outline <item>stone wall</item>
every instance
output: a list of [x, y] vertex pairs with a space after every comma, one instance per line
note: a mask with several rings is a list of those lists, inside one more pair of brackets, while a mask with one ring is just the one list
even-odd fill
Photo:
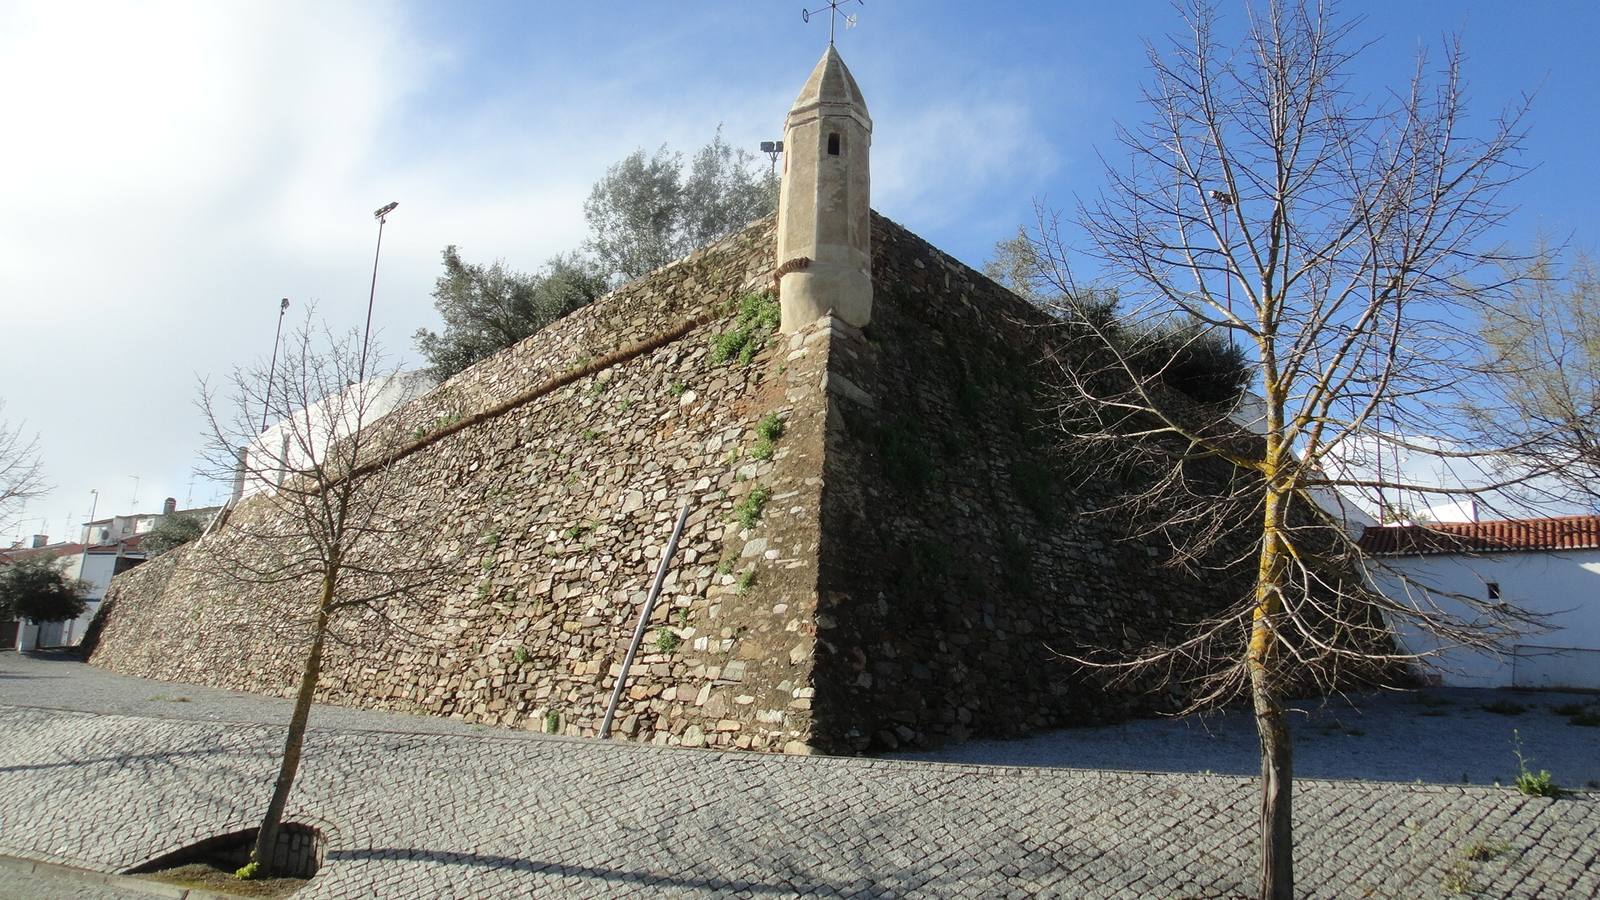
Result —
[[865, 332], [836, 327], [832, 336], [830, 417], [825, 464], [819, 593], [816, 738], [822, 745], [862, 750], [1023, 733], [1173, 706], [1178, 695], [1146, 679], [1112, 688], [1107, 679], [1088, 676], [1059, 655], [1089, 647], [1122, 649], [1156, 640], [1240, 597], [1248, 581], [1202, 582], [1163, 565], [1171, 549], [1130, 537], [1128, 522], [1106, 513], [1122, 484], [1093, 479], [1081, 487], [1059, 449], [1062, 436], [1044, 425], [1053, 381], [1042, 359], [1051, 321], [1019, 298], [880, 216], [875, 219], [873, 323]]
[[[412, 552], [439, 556], [450, 563], [435, 583], [405, 604], [382, 640], [332, 643], [318, 695], [321, 701], [409, 710], [576, 735], [596, 734], [615, 673], [681, 503], [692, 508], [680, 549], [618, 715], [618, 731], [633, 740], [771, 749], [809, 741], [810, 638], [805, 629], [814, 600], [822, 413], [818, 391], [827, 343], [774, 336], [749, 360], [713, 361], [713, 343], [733, 327], [738, 299], [770, 281], [772, 228], [769, 221], [620, 290], [463, 373], [381, 423], [394, 446], [699, 316], [715, 315], [710, 324], [406, 456], [394, 465], [410, 492], [397, 502], [421, 504], [430, 514]], [[116, 671], [287, 695], [296, 682], [307, 639], [303, 618], [315, 596], [314, 585], [254, 590], [208, 577], [239, 537], [235, 526], [118, 579], [94, 663]], [[756, 423], [774, 414], [785, 424], [770, 459], [753, 459]], [[751, 528], [738, 525], [734, 508], [759, 489], [770, 498]], [[264, 513], [265, 503], [252, 499], [235, 512], [235, 525]]]
[[[618, 715], [621, 737], [677, 745], [848, 752], [1019, 733], [1170, 705], [1174, 697], [1078, 675], [1056, 652], [1089, 645], [1116, 648], [1160, 638], [1236, 596], [1237, 585], [1198, 583], [1161, 566], [1166, 549], [1128, 538], [1125, 524], [1093, 512], [1110, 506], [1120, 485], [1102, 482], [1068, 489], [1064, 461], [1037, 424], [1051, 381], [1040, 365], [1045, 320], [1022, 301], [889, 221], [874, 216], [874, 320], [864, 334], [827, 316], [791, 336], [772, 335], [751, 358], [717, 361], [714, 346], [737, 327], [739, 298], [770, 285], [774, 264], [770, 220], [628, 286], [464, 372], [380, 423], [387, 446], [420, 446], [394, 465], [409, 490], [400, 500], [429, 514], [409, 552], [444, 561], [446, 571], [401, 610], [383, 639], [333, 644], [318, 699], [593, 736], [679, 503], [692, 507], [685, 538]], [[299, 674], [313, 589], [248, 590], [210, 578], [262, 503], [245, 502], [228, 529], [116, 579], [94, 663], [121, 672], [287, 695]], [[757, 424], [774, 415], [784, 424], [770, 454], [758, 449]], [[476, 415], [551, 383], [550, 391], [479, 422]], [[747, 527], [737, 519], [754, 494], [767, 499]]]

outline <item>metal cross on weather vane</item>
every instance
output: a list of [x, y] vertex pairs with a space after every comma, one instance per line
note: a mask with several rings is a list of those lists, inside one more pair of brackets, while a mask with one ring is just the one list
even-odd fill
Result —
[[[814, 10], [802, 9], [802, 15], [803, 21], [809, 23], [811, 16], [819, 14], [825, 11], [829, 12], [830, 35], [829, 40], [830, 46], [834, 45], [836, 22], [841, 15], [844, 19], [846, 29], [854, 27], [857, 22], [856, 16], [843, 13], [840, 8], [848, 5], [851, 0], [830, 0], [827, 4]], [[857, 4], [864, 5], [864, 0], [855, 0]]]

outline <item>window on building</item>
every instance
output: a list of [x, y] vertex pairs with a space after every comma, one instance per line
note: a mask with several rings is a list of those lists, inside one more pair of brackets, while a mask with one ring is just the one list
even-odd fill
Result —
[[828, 137], [828, 155], [837, 156], [841, 154], [841, 137], [839, 133], [830, 133]]

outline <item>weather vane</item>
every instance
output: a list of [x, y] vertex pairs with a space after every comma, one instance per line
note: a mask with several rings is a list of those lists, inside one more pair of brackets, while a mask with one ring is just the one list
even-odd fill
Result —
[[[830, 46], [834, 45], [836, 21], [842, 15], [847, 29], [854, 27], [857, 23], [856, 16], [843, 13], [839, 7], [847, 5], [851, 0], [830, 0], [827, 4], [814, 10], [802, 9], [802, 15], [803, 21], [809, 23], [811, 16], [819, 14], [826, 10], [829, 14], [830, 35], [829, 40]], [[856, 3], [864, 5], [864, 0], [855, 0]]]

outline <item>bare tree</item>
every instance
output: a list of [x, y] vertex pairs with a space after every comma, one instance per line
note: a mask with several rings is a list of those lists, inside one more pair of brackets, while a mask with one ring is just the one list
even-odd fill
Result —
[[[13, 426], [0, 415], [0, 533], [9, 528], [24, 505], [30, 500], [41, 496], [49, 490], [44, 481], [38, 438], [25, 435], [20, 425]], [[4, 401], [0, 399], [0, 413], [4, 412]]]
[[1566, 272], [1561, 271], [1549, 246], [1541, 246], [1506, 302], [1482, 318], [1482, 329], [1490, 352], [1482, 368], [1491, 381], [1491, 392], [1469, 410], [1487, 428], [1511, 429], [1528, 437], [1510, 464], [1553, 474], [1525, 486], [1523, 492], [1538, 500], [1585, 504], [1592, 510], [1600, 503], [1600, 273], [1593, 260], [1581, 254]]
[[[224, 530], [199, 544], [213, 577], [227, 580], [227, 592], [253, 608], [260, 622], [281, 624], [283, 632], [305, 642], [306, 650], [279, 771], [248, 866], [240, 870], [241, 877], [269, 876], [284, 808], [299, 767], [306, 728], [329, 641], [358, 643], [391, 636], [408, 600], [437, 574], [434, 558], [415, 546], [420, 504], [397, 478], [391, 446], [399, 439], [381, 439], [376, 404], [393, 373], [385, 372], [358, 382], [359, 373], [377, 371], [355, 333], [338, 337], [313, 325], [309, 310], [304, 323], [285, 337], [274, 369], [236, 369], [224, 386], [225, 400], [203, 382], [199, 405], [209, 425], [209, 457], [214, 478], [241, 478], [250, 496], [227, 514]], [[257, 433], [264, 403], [276, 425]]]
[[[1161, 671], [1188, 684], [1194, 709], [1248, 695], [1261, 737], [1261, 898], [1292, 897], [1292, 747], [1284, 697], [1300, 689], [1333, 690], [1355, 678], [1389, 678], [1441, 646], [1496, 647], [1527, 622], [1516, 610], [1463, 597], [1469, 614], [1456, 615], [1432, 593], [1393, 597], [1374, 589], [1372, 574], [1328, 500], [1333, 490], [1445, 492], [1437, 486], [1394, 482], [1350, 466], [1348, 447], [1373, 432], [1469, 438], [1470, 425], [1437, 415], [1471, 391], [1461, 364], [1478, 346], [1471, 313], [1503, 297], [1508, 288], [1487, 238], [1506, 213], [1501, 193], [1517, 176], [1524, 100], [1475, 130], [1467, 126], [1459, 45], [1448, 41], [1434, 77], [1428, 59], [1419, 59], [1408, 85], [1385, 99], [1366, 101], [1349, 85], [1356, 22], [1339, 19], [1328, 5], [1276, 1], [1251, 12], [1238, 48], [1223, 47], [1210, 3], [1187, 5], [1184, 34], [1148, 51], [1154, 79], [1143, 95], [1151, 117], [1142, 127], [1118, 133], [1128, 165], [1108, 164], [1109, 189], [1078, 212], [1092, 251], [1101, 261], [1122, 304], [1121, 318], [1069, 309], [1056, 359], [1064, 378], [1058, 422], [1078, 458], [1105, 460], [1136, 484], [1124, 508], [1137, 523], [1173, 541], [1173, 565], [1249, 572], [1250, 587], [1214, 617], [1131, 654], [1087, 647], [1072, 658], [1128, 674]], [[1254, 404], [1195, 389], [1176, 368], [1197, 343], [1221, 338], [1238, 346], [1253, 369]], [[1058, 218], [1045, 214], [1031, 240], [1040, 271], [1069, 303], [1086, 294], [1072, 280]], [[1432, 649], [1409, 650], [1393, 639], [1400, 623], [1438, 638]]]

